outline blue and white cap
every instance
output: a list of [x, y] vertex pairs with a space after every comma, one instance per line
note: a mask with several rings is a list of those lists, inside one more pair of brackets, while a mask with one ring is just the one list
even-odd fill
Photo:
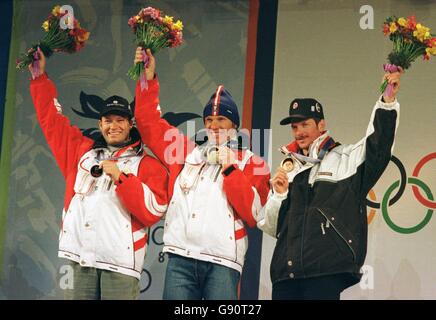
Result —
[[203, 121], [207, 116], [214, 115], [220, 115], [225, 117], [232, 121], [238, 128], [240, 124], [239, 114], [237, 106], [230, 93], [225, 89], [223, 85], [219, 85], [214, 93], [206, 105], [203, 111]]

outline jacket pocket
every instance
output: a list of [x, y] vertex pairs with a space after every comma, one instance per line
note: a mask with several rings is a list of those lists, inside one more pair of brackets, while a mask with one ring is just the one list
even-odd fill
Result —
[[91, 194], [95, 189], [95, 187], [97, 184], [98, 180], [92, 176], [88, 172], [81, 168], [77, 171], [76, 181], [74, 184], [74, 192], [82, 196], [86, 196]]
[[321, 229], [320, 233], [326, 234], [327, 229], [331, 228], [342, 242], [343, 242], [351, 253], [353, 258], [353, 262], [357, 261], [356, 260], [356, 252], [354, 248], [353, 249], [353, 244], [354, 240], [345, 229], [336, 222], [334, 217], [328, 214], [325, 209], [316, 208], [317, 212], [319, 212], [325, 220], [324, 222], [321, 222], [320, 229]]
[[195, 189], [203, 169], [205, 165], [204, 163], [197, 164], [193, 164], [185, 163], [184, 167], [179, 176], [177, 180], [181, 189], [185, 194], [190, 193], [191, 189]]

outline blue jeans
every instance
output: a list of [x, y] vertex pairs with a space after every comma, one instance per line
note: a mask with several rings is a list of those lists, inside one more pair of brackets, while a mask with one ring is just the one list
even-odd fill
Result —
[[168, 253], [169, 257], [166, 272], [163, 299], [168, 300], [238, 300], [237, 290], [240, 274], [238, 271], [228, 267], [213, 263], [184, 257], [179, 255]]

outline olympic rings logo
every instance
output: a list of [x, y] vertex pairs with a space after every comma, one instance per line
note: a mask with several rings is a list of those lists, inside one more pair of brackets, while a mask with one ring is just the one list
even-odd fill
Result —
[[[417, 178], [423, 166], [431, 160], [436, 159], [436, 152], [424, 156], [417, 164], [413, 171], [412, 176], [407, 178], [406, 172], [404, 166], [398, 158], [394, 156], [391, 157], [391, 161], [398, 167], [400, 173], [401, 179], [394, 182], [386, 191], [382, 199], [381, 204], [373, 201], [376, 201], [376, 196], [372, 188], [368, 194], [370, 199], [366, 199], [367, 206], [371, 208], [368, 215], [368, 224], [371, 223], [375, 215], [376, 209], [381, 209], [383, 218], [391, 229], [399, 233], [405, 234], [409, 234], [417, 232], [426, 226], [432, 217], [433, 209], [436, 209], [436, 203], [430, 188], [421, 180]], [[423, 219], [417, 225], [410, 227], [402, 227], [395, 224], [389, 216], [388, 207], [396, 203], [403, 194], [406, 186], [406, 184], [411, 184], [413, 193], [417, 200], [428, 209]], [[398, 188], [394, 196], [390, 200], [391, 194]], [[419, 188], [425, 193], [426, 197], [421, 194]]]

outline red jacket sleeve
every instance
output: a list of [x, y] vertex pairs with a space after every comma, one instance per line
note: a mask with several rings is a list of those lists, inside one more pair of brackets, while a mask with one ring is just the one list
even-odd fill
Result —
[[259, 157], [253, 155], [245, 166], [243, 171], [239, 170], [236, 166], [234, 170], [227, 175], [223, 174], [224, 176], [223, 188], [229, 202], [239, 217], [251, 227], [255, 226], [262, 208], [266, 202], [270, 188], [269, 184], [270, 176], [268, 165]]
[[81, 144], [85, 142], [92, 146], [92, 140], [84, 136], [78, 128], [71, 126], [68, 118], [62, 115], [55, 105], [57, 95], [57, 91], [53, 83], [48, 77], [46, 73], [31, 81], [30, 91], [36, 112], [37, 119], [44, 134], [50, 148], [65, 179], [66, 179], [68, 174], [77, 164], [77, 153]]
[[179, 170], [182, 168], [187, 154], [195, 147], [195, 143], [191, 141], [186, 137], [175, 127], [170, 125], [166, 120], [161, 118], [159, 102], [159, 83], [157, 79], [148, 81], [148, 88], [141, 91], [139, 80], [136, 86], [136, 94], [135, 117], [138, 129], [144, 142], [162, 163], [171, 171], [174, 169]]
[[168, 202], [167, 193], [168, 178], [167, 173], [161, 163], [149, 156], [145, 156], [141, 162], [138, 171], [138, 176], [131, 174], [126, 175], [122, 174], [120, 177], [120, 181], [116, 182], [116, 193], [120, 200], [127, 210], [131, 213], [144, 225], [149, 227], [161, 219], [167, 209]]

